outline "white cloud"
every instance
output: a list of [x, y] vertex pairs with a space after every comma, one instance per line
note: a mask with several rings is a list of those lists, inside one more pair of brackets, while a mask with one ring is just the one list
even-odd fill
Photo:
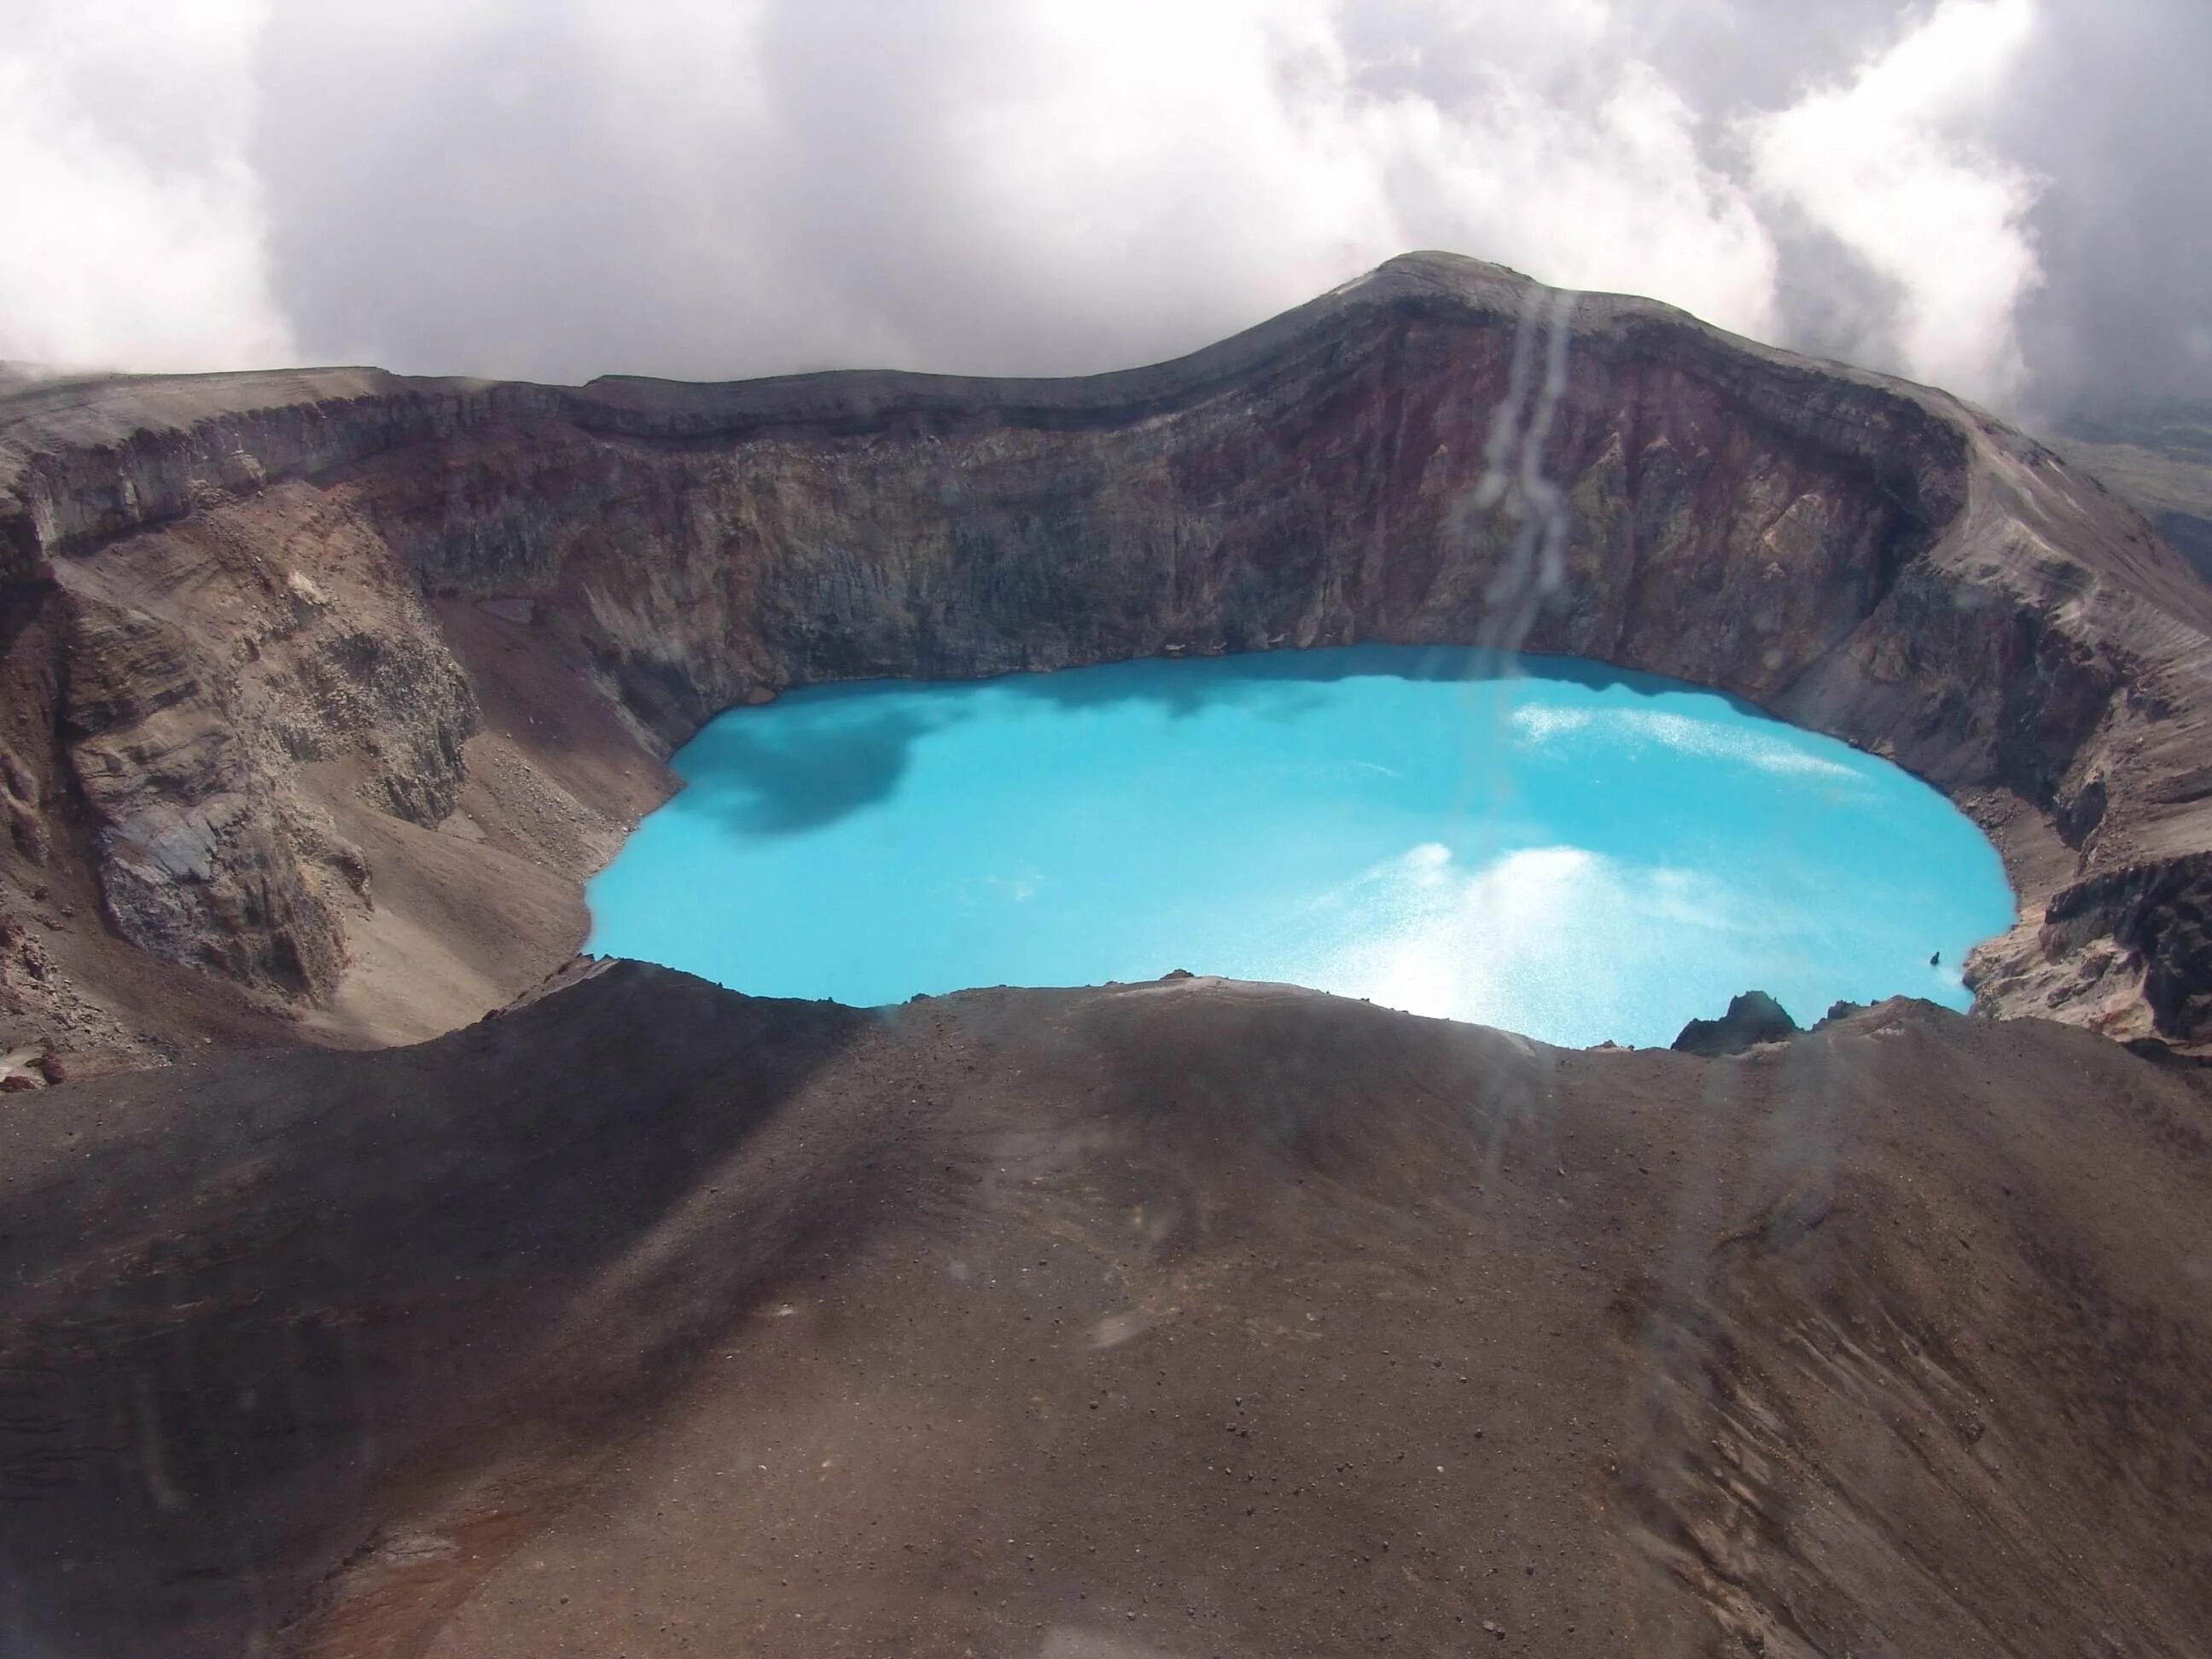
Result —
[[1670, 301], [1736, 331], [1765, 334], [1772, 326], [1775, 255], [1771, 240], [1743, 188], [1705, 165], [1698, 151], [1696, 113], [1654, 70], [1630, 60], [1590, 105], [1560, 98], [1499, 65], [1488, 70], [1480, 91], [1458, 106], [1408, 95], [1362, 113], [1357, 124], [1403, 244], [1482, 250], [1559, 286], [1640, 293]]
[[2038, 181], [1990, 149], [1982, 136], [2031, 41], [2036, 20], [2033, 0], [1948, 0], [1844, 80], [1811, 88], [1784, 110], [1748, 118], [1741, 124], [1758, 185], [1776, 201], [1800, 212], [1899, 289], [1896, 351], [1912, 375], [1986, 400], [2005, 400], [2019, 392], [2027, 373], [2017, 336], [2019, 307], [2041, 280], [2027, 222], [2037, 197]]
[[[2038, 183], [2017, 163], [2022, 64], [2048, 64], [2072, 1], [1978, 0], [1884, 9], [1884, 0], [1814, 0], [1784, 21], [1745, 0], [1142, 0], [1038, 5], [1029, 0], [410, 0], [283, 6], [260, 0], [0, 0], [0, 149], [17, 228], [0, 252], [0, 354], [176, 368], [296, 356], [563, 380], [619, 370], [714, 378], [870, 362], [969, 372], [1079, 373], [1188, 350], [1415, 246], [1450, 247], [1562, 284], [1650, 294], [1754, 336], [1787, 331], [1999, 401], [2022, 386], [2021, 313], [2040, 276], [2028, 226]], [[2160, 361], [2191, 362], [2178, 327]]]
[[1011, 6], [999, 15], [991, 83], [971, 88], [953, 167], [969, 223], [1056, 290], [1105, 315], [1133, 298], [1173, 315], [1193, 291], [1231, 296], [1242, 320], [1293, 302], [1407, 247], [1455, 247], [1510, 261], [1553, 283], [1659, 293], [1734, 327], [1758, 331], [1771, 323], [1772, 250], [1747, 195], [1699, 158], [1695, 112], [1648, 65], [1626, 60], [1598, 77], [1562, 78], [1562, 68], [1596, 46], [1606, 14], [1592, 4], [1547, 12], [1499, 3], [1461, 9], [1451, 31], [1422, 41], [1419, 82], [1355, 52], [1343, 8], [1314, 1], [1238, 0], [1210, 7], [1150, 0], [1109, 8]]
[[10, 232], [0, 243], [0, 357], [62, 365], [162, 369], [229, 368], [290, 361], [295, 346], [268, 286], [258, 182], [245, 156], [252, 84], [251, 51], [264, 9], [252, 0], [155, 8], [112, 0], [21, 0], [0, 9], [0, 176], [7, 181]]
[[[1621, 51], [1611, 9], [1594, 0], [1538, 10], [1496, 0], [1453, 8], [1261, 0], [1037, 7], [1023, 0], [921, 0], [894, 9], [824, 0], [663, 9], [586, 1], [555, 10], [506, 0], [396, 1], [386, 7], [277, 8], [262, 25], [257, 179], [221, 164], [222, 247], [240, 255], [229, 292], [250, 298], [255, 184], [275, 228], [270, 276], [310, 356], [563, 380], [619, 370], [709, 377], [871, 362], [970, 372], [1079, 373], [1188, 350], [1415, 246], [1446, 246], [1506, 261], [1551, 282], [1654, 293], [1751, 332], [1772, 325], [1773, 251], [1747, 191], [1704, 159], [1698, 113], [1655, 69]], [[135, 222], [149, 191], [120, 172], [95, 191]], [[118, 328], [118, 355], [149, 356], [142, 334]], [[240, 30], [262, 13], [228, 8]]]

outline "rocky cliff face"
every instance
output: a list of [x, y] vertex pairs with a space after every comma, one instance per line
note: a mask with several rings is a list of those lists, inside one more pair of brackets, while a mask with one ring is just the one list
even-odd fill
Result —
[[17, 863], [81, 867], [120, 937], [367, 1037], [424, 1033], [466, 1018], [533, 980], [581, 937], [579, 884], [668, 785], [658, 759], [721, 707], [825, 678], [979, 675], [1141, 655], [1371, 641], [1475, 643], [1572, 653], [1711, 684], [1898, 760], [1952, 793], [1998, 838], [2022, 900], [2021, 925], [1974, 965], [1984, 1006], [2193, 1043], [2212, 1036], [2200, 957], [2212, 830], [2212, 775], [2198, 763], [2212, 699], [2212, 593], [2130, 512], [2033, 444], [1942, 394], [1765, 349], [1649, 301], [1555, 293], [1473, 261], [1417, 254], [1193, 358], [1090, 380], [1030, 382], [853, 374], [714, 386], [613, 380], [576, 389], [407, 380], [359, 370], [43, 386], [0, 399], [0, 550], [17, 698], [5, 741]]

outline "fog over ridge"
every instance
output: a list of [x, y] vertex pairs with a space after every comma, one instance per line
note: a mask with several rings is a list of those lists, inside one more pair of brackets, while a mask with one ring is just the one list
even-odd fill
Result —
[[1565, 285], [1650, 293], [1739, 331], [1931, 380], [2018, 414], [2143, 395], [2212, 395], [2206, 111], [2190, 81], [2212, 57], [2212, 9], [2182, 0], [1817, 0], [1784, 9], [1746, 0], [1222, 0], [1040, 6], [1024, 0], [390, 0], [283, 7], [264, 0], [0, 0], [0, 164], [18, 202], [17, 232], [0, 251], [0, 358], [152, 370], [329, 361], [568, 381], [616, 371], [708, 380], [864, 364], [972, 373], [1076, 374], [1171, 356], [1259, 320], [1411, 247], [1450, 247]]

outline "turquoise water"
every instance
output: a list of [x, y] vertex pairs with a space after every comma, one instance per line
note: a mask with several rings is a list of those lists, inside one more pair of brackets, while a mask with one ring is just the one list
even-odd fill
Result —
[[1170, 969], [1297, 983], [1571, 1044], [1662, 1044], [1746, 988], [1765, 988], [1807, 1024], [1834, 1002], [1905, 994], [1965, 1007], [1958, 967], [1970, 946], [2011, 925], [2014, 903], [1996, 851], [1940, 794], [1891, 765], [1711, 691], [1571, 659], [1364, 647], [1119, 665], [971, 683], [871, 682], [810, 688], [713, 720], [674, 760], [687, 787], [644, 822], [590, 889], [593, 951], [655, 960], [753, 994], [878, 1005], [980, 984], [1068, 985], [1152, 979]]

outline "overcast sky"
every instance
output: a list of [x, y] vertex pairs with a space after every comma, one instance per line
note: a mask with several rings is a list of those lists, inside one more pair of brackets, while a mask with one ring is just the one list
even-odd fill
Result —
[[338, 362], [573, 381], [611, 371], [708, 379], [860, 364], [972, 372], [1076, 373], [1169, 356], [1252, 323], [1409, 248], [1443, 247], [1500, 261], [1555, 283], [1653, 294], [1738, 331], [1906, 373], [2027, 416], [2117, 395], [2212, 394], [2211, 0], [0, 0], [0, 171], [9, 209], [0, 246], [0, 358], [154, 369]]

